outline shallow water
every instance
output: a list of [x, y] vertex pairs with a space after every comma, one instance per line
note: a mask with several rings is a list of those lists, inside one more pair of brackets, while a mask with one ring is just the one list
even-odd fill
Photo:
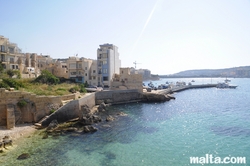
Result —
[[[72, 133], [61, 136], [50, 137], [47, 139], [42, 139], [42, 135], [37, 134], [32, 137], [28, 138], [19, 146], [4, 155], [0, 153], [0, 165], [74, 165], [97, 166], [148, 166], [155, 165], [159, 166], [168, 165], [190, 165], [189, 158], [193, 156], [201, 157], [210, 154], [221, 157], [234, 156], [246, 157], [248, 165], [250, 161], [250, 89], [248, 85], [250, 79], [232, 79], [232, 83], [240, 86], [235, 89], [218, 89], [214, 88], [198, 89], [192, 89], [173, 94], [177, 99], [162, 103], [139, 103], [111, 106], [108, 111], [111, 115], [121, 111], [129, 115], [127, 116], [117, 116], [115, 121], [111, 122], [104, 122], [96, 125], [100, 129], [96, 132], [91, 134], [80, 134]], [[195, 79], [196, 83], [208, 83], [220, 81], [220, 79]], [[16, 159], [21, 153], [30, 153], [30, 158], [23, 160]], [[166, 82], [166, 79], [157, 81], [158, 84]], [[102, 125], [107, 123], [110, 127]], [[171, 79], [177, 81], [180, 79]], [[185, 82], [189, 79], [183, 79]]]

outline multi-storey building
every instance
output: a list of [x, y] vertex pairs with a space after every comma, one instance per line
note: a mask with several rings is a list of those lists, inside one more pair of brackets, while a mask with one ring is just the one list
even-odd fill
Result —
[[[1, 57], [0, 61], [1, 61], [4, 68], [4, 69], [8, 69], [19, 70], [20, 66], [25, 64], [23, 63], [25, 59], [26, 58], [24, 58], [20, 48], [18, 48], [17, 44], [9, 42], [9, 39], [2, 36], [0, 36], [0, 51]], [[18, 63], [19, 60], [19, 65]]]
[[75, 80], [75, 82], [83, 83], [87, 83], [91, 85], [97, 85], [97, 60], [88, 59], [84, 58], [73, 57], [69, 57], [68, 61], [67, 59], [68, 72], [69, 78]]
[[101, 45], [100, 44], [100, 48], [97, 49], [97, 56], [98, 74], [98, 85], [101, 86], [106, 87], [110, 87], [111, 81], [114, 75], [115, 74], [119, 74], [119, 69], [121, 66], [121, 62], [119, 58], [118, 47], [112, 44], [107, 44], [109, 43]]
[[36, 59], [37, 55], [33, 53], [32, 54], [28, 53], [25, 54], [21, 52], [21, 50], [17, 45], [17, 44], [9, 42], [9, 39], [2, 36], [0, 36], [0, 52], [1, 56], [0, 60], [5, 70], [11, 69], [12, 70], [19, 70], [23, 78], [29, 78], [38, 76], [36, 74], [40, 72], [38, 70], [37, 72], [37, 67], [36, 65], [37, 61]]

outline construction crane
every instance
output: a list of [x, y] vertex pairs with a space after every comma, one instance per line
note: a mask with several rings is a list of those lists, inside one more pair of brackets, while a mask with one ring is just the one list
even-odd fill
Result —
[[136, 69], [136, 65], [138, 64], [142, 64], [140, 63], [138, 63], [136, 61], [132, 63], [135, 65], [135, 69]]

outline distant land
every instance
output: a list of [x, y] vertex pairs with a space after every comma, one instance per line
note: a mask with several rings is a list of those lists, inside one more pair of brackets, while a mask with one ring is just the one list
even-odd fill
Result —
[[188, 70], [179, 72], [174, 74], [166, 75], [159, 75], [160, 78], [168, 78], [193, 77], [226, 77], [243, 78], [250, 78], [250, 66], [242, 66], [238, 67], [229, 68], [219, 69], [206, 69]]

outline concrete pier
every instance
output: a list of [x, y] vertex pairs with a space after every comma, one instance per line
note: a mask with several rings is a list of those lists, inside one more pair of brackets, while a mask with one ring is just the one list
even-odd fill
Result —
[[202, 88], [209, 88], [216, 87], [217, 84], [202, 84], [200, 85], [187, 85], [179, 86], [175, 86], [171, 88], [159, 90], [157, 90], [157, 93], [164, 94], [169, 94], [174, 92], [178, 92], [189, 89]]

